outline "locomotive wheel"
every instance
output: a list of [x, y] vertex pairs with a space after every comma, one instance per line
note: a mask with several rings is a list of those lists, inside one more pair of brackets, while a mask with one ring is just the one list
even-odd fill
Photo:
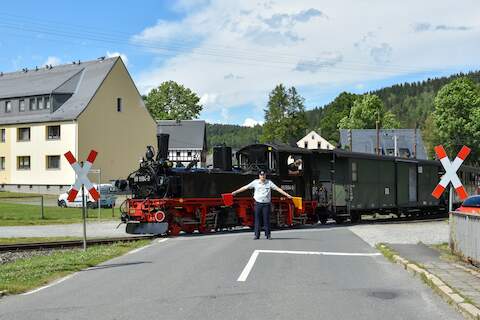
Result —
[[334, 219], [337, 224], [342, 224], [343, 222], [344, 224], [345, 218], [341, 217], [338, 217], [334, 218]]
[[191, 224], [186, 224], [188, 225], [183, 225], [183, 228], [182, 228], [185, 233], [189, 234], [193, 234], [195, 230], [195, 226]]
[[203, 225], [199, 225], [198, 228], [199, 233], [204, 234], [210, 233], [212, 231], [209, 228]]
[[320, 216], [319, 219], [320, 223], [324, 225], [325, 224], [327, 223], [328, 219], [328, 217], [326, 216]]
[[168, 231], [170, 236], [178, 236], [181, 230], [182, 230], [181, 226], [175, 223], [172, 223], [170, 226], [169, 231]]

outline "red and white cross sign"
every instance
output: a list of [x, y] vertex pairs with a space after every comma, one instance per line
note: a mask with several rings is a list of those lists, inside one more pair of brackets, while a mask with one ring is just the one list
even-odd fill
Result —
[[436, 154], [445, 170], [445, 174], [442, 176], [440, 181], [432, 193], [433, 196], [438, 199], [442, 194], [450, 182], [452, 183], [458, 196], [462, 200], [468, 197], [468, 194], [461, 182], [456, 172], [460, 167], [463, 162], [471, 152], [471, 149], [466, 146], [463, 146], [452, 163], [446, 153], [443, 146], [439, 145], [434, 148]]
[[74, 170], [77, 177], [75, 183], [69, 193], [68, 197], [68, 201], [73, 202], [75, 199], [82, 185], [82, 183], [96, 202], [100, 197], [98, 192], [88, 178], [87, 175], [93, 164], [98, 153], [94, 150], [91, 150], [87, 159], [85, 163], [81, 166], [70, 151], [64, 154], [64, 155]]

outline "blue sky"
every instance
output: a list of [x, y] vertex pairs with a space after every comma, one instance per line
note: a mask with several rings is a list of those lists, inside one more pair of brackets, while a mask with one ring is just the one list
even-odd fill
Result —
[[0, 71], [6, 72], [39, 65], [69, 63], [74, 60], [91, 60], [101, 56], [122, 55], [141, 93], [145, 93], [163, 81], [174, 80], [187, 86], [198, 93], [205, 108], [200, 116], [210, 122], [252, 124], [262, 121], [268, 94], [278, 82], [295, 86], [304, 97], [307, 109], [326, 104], [342, 91], [360, 93], [401, 82], [419, 80], [459, 72], [480, 69], [480, 27], [479, 23], [480, 7], [474, 0], [433, 0], [396, 2], [379, 0], [353, 0], [331, 1], [303, 0], [294, 1], [252, 0], [237, 1], [195, 0], [163, 1], [86, 1], [78, 2], [46, 1], [3, 2], [0, 12]]

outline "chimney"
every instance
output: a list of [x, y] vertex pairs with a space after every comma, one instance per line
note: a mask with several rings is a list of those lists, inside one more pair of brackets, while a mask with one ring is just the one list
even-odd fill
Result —
[[157, 161], [161, 160], [165, 160], [168, 158], [169, 140], [169, 134], [160, 133], [158, 134], [157, 135], [157, 151], [158, 149], [157, 157]]

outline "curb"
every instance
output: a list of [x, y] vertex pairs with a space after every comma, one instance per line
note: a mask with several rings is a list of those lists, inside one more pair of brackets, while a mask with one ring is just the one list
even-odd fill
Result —
[[476, 320], [480, 319], [480, 309], [473, 305], [469, 303], [461, 296], [457, 293], [449, 286], [436, 276], [433, 274], [422, 268], [417, 265], [410, 262], [404, 258], [397, 255], [393, 255], [392, 258], [394, 262], [401, 265], [409, 272], [416, 276], [418, 275], [423, 278], [424, 282], [434, 289], [434, 291], [450, 304], [452, 304], [458, 310], [463, 314], [467, 316], [472, 319]]

